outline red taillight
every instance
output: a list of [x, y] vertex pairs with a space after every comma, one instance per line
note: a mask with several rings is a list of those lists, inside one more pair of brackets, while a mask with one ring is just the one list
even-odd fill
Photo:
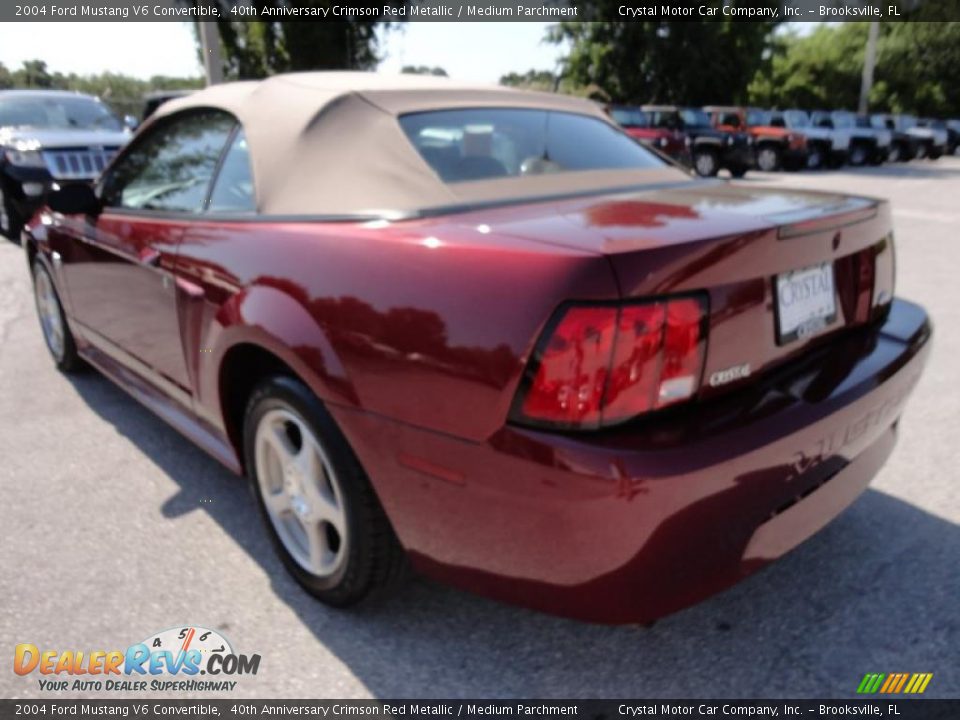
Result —
[[666, 322], [663, 343], [663, 359], [655, 407], [660, 408], [687, 399], [695, 393], [699, 385], [703, 363], [704, 339], [702, 329], [704, 311], [700, 300], [692, 298], [685, 298], [670, 301], [667, 305]]
[[514, 414], [517, 420], [560, 427], [586, 429], [609, 425], [690, 398], [698, 389], [703, 365], [705, 338], [703, 328], [706, 311], [705, 303], [701, 298], [685, 297], [623, 306], [572, 306], [565, 308], [541, 341], [530, 366], [533, 375], [521, 390]]
[[600, 307], [572, 307], [567, 309], [538, 353], [536, 375], [523, 400], [522, 413], [527, 418], [567, 425], [595, 426], [599, 424], [603, 397], [615, 334], [617, 309]]

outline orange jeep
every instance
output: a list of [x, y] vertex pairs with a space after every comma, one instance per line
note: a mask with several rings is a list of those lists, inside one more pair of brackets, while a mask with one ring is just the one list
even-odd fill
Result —
[[712, 124], [718, 129], [730, 131], [747, 131], [754, 138], [757, 169], [770, 172], [785, 167], [793, 169], [806, 166], [807, 148], [806, 138], [801, 134], [792, 132], [784, 128], [771, 126], [769, 112], [753, 108], [746, 108], [735, 106], [708, 106], [703, 109], [709, 114]]

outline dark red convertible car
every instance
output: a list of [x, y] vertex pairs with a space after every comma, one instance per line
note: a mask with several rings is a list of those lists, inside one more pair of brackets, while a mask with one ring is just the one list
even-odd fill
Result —
[[925, 311], [894, 296], [894, 245], [889, 204], [873, 199], [694, 180], [630, 139], [595, 104], [558, 95], [466, 87], [436, 78], [320, 73], [217, 86], [163, 105], [109, 167], [97, 186], [64, 185], [23, 234], [45, 341], [61, 370], [93, 365], [234, 471], [248, 475], [277, 550], [296, 578], [321, 600], [338, 606], [354, 602], [396, 577], [406, 560], [424, 574], [507, 601], [591, 621], [648, 621], [715, 593], [782, 555], [830, 521], [861, 493], [892, 451], [903, 406], [922, 371], [931, 332]]

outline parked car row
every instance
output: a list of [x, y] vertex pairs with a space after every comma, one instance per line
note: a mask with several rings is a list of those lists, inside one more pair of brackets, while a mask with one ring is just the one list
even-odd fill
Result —
[[[846, 111], [766, 110], [733, 106], [684, 107], [663, 104], [638, 106], [613, 105], [606, 111], [632, 138], [694, 169], [700, 176], [712, 176], [725, 169], [735, 178], [743, 177], [751, 167], [767, 172], [785, 169], [855, 166], [924, 158], [934, 160], [945, 154], [954, 154], [960, 141], [960, 120], [919, 119], [909, 115], [876, 114], [865, 116]], [[78, 93], [46, 90], [0, 90], [0, 234], [17, 239], [22, 226], [41, 205], [54, 184], [91, 183], [129, 139], [138, 122], [130, 116], [121, 120], [98, 98]], [[184, 95], [185, 91], [165, 91], [147, 95], [143, 114], [145, 119], [166, 101]]]
[[954, 155], [960, 142], [960, 120], [919, 119], [911, 115], [874, 114], [861, 115], [848, 111], [767, 110], [734, 106], [708, 106], [701, 109], [666, 105], [623, 106], [608, 106], [608, 113], [635, 139], [692, 168], [701, 176], [712, 176], [725, 168], [734, 177], [742, 177], [750, 167], [769, 172], [786, 169], [856, 166], [922, 159], [935, 160], [945, 154]]

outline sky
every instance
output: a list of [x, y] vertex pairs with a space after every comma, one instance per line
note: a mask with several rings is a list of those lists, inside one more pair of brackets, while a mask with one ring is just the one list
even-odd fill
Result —
[[[0, 23], [0, 61], [9, 69], [18, 69], [24, 60], [43, 59], [51, 71], [85, 74], [107, 71], [120, 72], [145, 79], [154, 75], [201, 76], [190, 24], [177, 22], [55, 23]], [[378, 70], [396, 73], [405, 65], [442, 66], [452, 78], [466, 81], [496, 83], [502, 75], [512, 71], [524, 72], [529, 69], [554, 69], [562, 48], [542, 42], [547, 23], [458, 23], [414, 22], [382, 35], [381, 55], [387, 55]]]

